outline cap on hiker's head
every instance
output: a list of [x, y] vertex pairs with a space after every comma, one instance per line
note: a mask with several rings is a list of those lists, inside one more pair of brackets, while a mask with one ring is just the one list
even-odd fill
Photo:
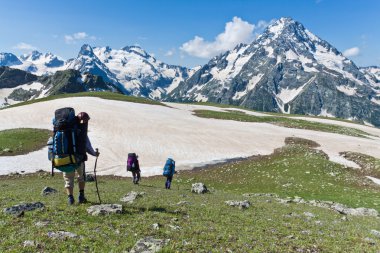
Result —
[[89, 121], [90, 119], [89, 115], [85, 112], [80, 112], [77, 116], [79, 120], [84, 122], [85, 123]]

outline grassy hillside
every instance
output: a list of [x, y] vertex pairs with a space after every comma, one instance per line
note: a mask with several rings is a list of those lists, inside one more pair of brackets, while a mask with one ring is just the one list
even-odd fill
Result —
[[233, 108], [247, 111], [256, 112], [268, 115], [268, 116], [283, 117], [303, 117], [320, 119], [324, 119], [349, 123], [356, 124], [364, 125], [364, 124], [358, 121], [353, 120], [349, 120], [341, 118], [332, 117], [318, 116], [307, 115], [297, 114], [291, 114], [281, 113], [271, 112], [257, 111], [241, 106], [214, 103], [210, 102], [197, 102], [191, 104], [200, 105], [210, 106], [228, 109], [229, 108]]
[[259, 116], [249, 115], [241, 111], [234, 111], [222, 112], [207, 110], [195, 110], [194, 112], [196, 116], [205, 118], [209, 118], [240, 121], [247, 122], [270, 123], [276, 125], [291, 128], [312, 130], [326, 132], [334, 133], [366, 138], [366, 137], [372, 135], [366, 132], [353, 128], [340, 126], [331, 124], [327, 124], [316, 122], [312, 122], [304, 120], [296, 119], [292, 119], [284, 117], [264, 116]]
[[21, 128], [19, 129], [13, 129], [0, 131], [0, 156], [12, 156], [26, 154], [33, 151], [39, 150], [45, 146], [48, 139], [51, 135], [51, 131], [42, 129]]
[[[328, 161], [324, 154], [313, 149], [317, 144], [309, 141], [297, 139], [287, 139], [287, 145], [268, 156], [261, 156], [225, 164], [211, 166], [191, 171], [181, 171], [175, 177], [171, 190], [164, 190], [164, 177], [143, 178], [141, 184], [134, 186], [129, 178], [107, 177], [99, 177], [100, 194], [104, 203], [120, 203], [119, 199], [131, 190], [146, 192], [145, 196], [131, 204], [124, 204], [124, 213], [101, 217], [94, 217], [87, 214], [85, 209], [92, 204], [67, 206], [63, 186], [63, 179], [58, 174], [52, 179], [48, 173], [42, 172], [30, 175], [14, 175], [1, 177], [0, 186], [2, 193], [0, 197], [0, 207], [4, 208], [22, 202], [41, 201], [46, 205], [46, 209], [27, 212], [23, 217], [14, 217], [0, 212], [1, 252], [10, 251], [14, 252], [31, 251], [56, 252], [68, 251], [73, 252], [118, 252], [129, 251], [138, 240], [146, 236], [170, 240], [162, 252], [377, 252], [380, 248], [380, 239], [370, 231], [380, 229], [380, 219], [375, 217], [346, 217], [334, 211], [305, 204], [281, 204], [274, 197], [266, 196], [243, 197], [243, 193], [277, 193], [281, 198], [299, 196], [308, 200], [327, 200], [336, 201], [354, 207], [369, 207], [380, 211], [380, 188], [369, 181], [359, 172]], [[58, 241], [47, 237], [48, 232], [62, 230], [77, 234], [80, 238]], [[203, 195], [197, 195], [190, 192], [191, 184], [195, 182], [205, 182], [211, 192]], [[224, 200], [249, 200], [252, 205], [247, 209], [243, 210], [225, 205]], [[96, 203], [97, 199], [94, 183], [88, 183], [86, 192], [89, 200]], [[55, 194], [43, 197], [39, 194], [44, 186], [50, 186], [60, 191]], [[23, 248], [23, 242], [27, 240], [35, 240], [38, 245], [33, 248]], [[93, 165], [89, 163], [86, 170], [90, 171]], [[155, 229], [151, 226], [157, 223], [160, 229]]]
[[3, 109], [27, 105], [35, 103], [48, 101], [57, 99], [73, 97], [96, 97], [104, 99], [112, 100], [129, 102], [146, 104], [159, 105], [165, 106], [165, 105], [157, 101], [139, 97], [123, 95], [118, 93], [108, 92], [82, 92], [78, 93], [74, 93], [55, 95], [39, 99], [36, 99], [20, 103], [4, 108]]

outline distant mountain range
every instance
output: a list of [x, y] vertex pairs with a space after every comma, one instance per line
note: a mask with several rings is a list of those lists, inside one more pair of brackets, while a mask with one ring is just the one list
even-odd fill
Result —
[[168, 94], [168, 100], [175, 101], [205, 101], [243, 106], [262, 111], [329, 116], [358, 120], [380, 126], [380, 67], [359, 68], [350, 60], [345, 57], [335, 48], [327, 42], [319, 38], [306, 29], [302, 24], [289, 18], [282, 18], [269, 26], [255, 41], [248, 45], [241, 44], [234, 49], [214, 58]]
[[[11, 88], [3, 85], [3, 79], [0, 75], [0, 105], [14, 103], [16, 99], [31, 99], [59, 93], [75, 92], [89, 90], [110, 90], [127, 94], [168, 101], [205, 101], [243, 106], [262, 111], [328, 116], [359, 120], [365, 123], [380, 126], [380, 67], [375, 66], [360, 68], [335, 48], [309, 31], [300, 23], [289, 18], [282, 18], [272, 23], [252, 44], [240, 44], [233, 49], [213, 58], [205, 65], [196, 69], [189, 69], [160, 62], [138, 46], [125, 47], [119, 50], [108, 47], [93, 47], [83, 44], [77, 57], [66, 61], [50, 53], [43, 54], [37, 51], [18, 57], [10, 53], [0, 53], [0, 66], [8, 66], [2, 68], [4, 73], [20, 76]], [[12, 69], [19, 69], [35, 75], [35, 80], [23, 72], [12, 72]], [[21, 84], [20, 80], [29, 81]]]

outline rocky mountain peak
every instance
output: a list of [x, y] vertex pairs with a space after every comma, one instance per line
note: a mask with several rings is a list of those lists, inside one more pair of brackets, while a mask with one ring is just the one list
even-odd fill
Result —
[[94, 56], [93, 49], [90, 45], [86, 44], [83, 44], [79, 52], [78, 57], [83, 56], [87, 56], [92, 57]]

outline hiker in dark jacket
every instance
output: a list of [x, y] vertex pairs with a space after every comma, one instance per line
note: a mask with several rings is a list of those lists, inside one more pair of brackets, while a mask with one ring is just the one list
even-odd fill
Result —
[[141, 178], [140, 172], [141, 172], [139, 164], [138, 157], [135, 153], [130, 153], [128, 154], [127, 167], [127, 171], [132, 171], [133, 183], [137, 185]]
[[170, 189], [172, 180], [173, 179], [173, 175], [176, 173], [175, 168], [175, 162], [172, 158], [168, 158], [163, 169], [163, 177], [164, 175], [167, 179], [165, 183], [165, 187], [166, 189]]
[[[83, 203], [88, 202], [84, 195], [85, 185], [85, 161], [87, 161], [87, 153], [93, 156], [99, 156], [99, 152], [96, 152], [93, 148], [87, 134], [88, 126], [88, 122], [90, 119], [89, 115], [85, 112], [81, 112], [76, 116], [77, 120], [78, 129], [77, 142], [77, 152], [78, 158], [80, 162], [78, 167], [76, 171], [78, 175], [77, 179], [79, 187], [79, 195], [78, 202]], [[73, 194], [74, 183], [75, 171], [74, 172], [64, 173], [63, 172], [63, 176], [65, 180], [65, 186], [68, 197], [68, 202], [70, 205], [74, 203], [74, 199]]]

